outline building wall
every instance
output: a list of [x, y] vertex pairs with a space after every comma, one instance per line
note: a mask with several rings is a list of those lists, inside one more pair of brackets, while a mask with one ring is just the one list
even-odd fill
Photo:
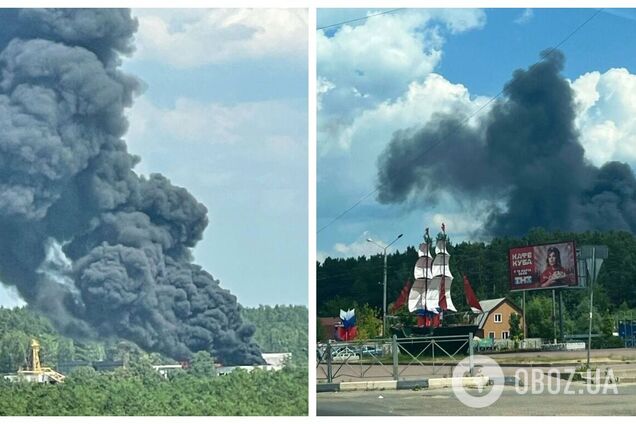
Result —
[[[488, 338], [491, 332], [495, 332], [495, 339], [503, 339], [502, 332], [506, 331], [510, 334], [510, 327], [509, 323], [510, 317], [513, 313], [522, 314], [513, 307], [508, 302], [504, 301], [495, 308], [491, 310], [483, 327], [483, 338]], [[496, 314], [501, 314], [501, 322], [495, 323], [495, 317]], [[520, 328], [523, 329], [523, 317], [520, 323]]]
[[341, 320], [337, 317], [318, 317], [318, 325], [323, 328], [319, 335], [319, 342], [326, 342], [331, 339], [331, 340], [336, 339], [336, 325], [341, 324]]
[[20, 374], [11, 374], [3, 376], [4, 379], [10, 381], [14, 383], [19, 382], [42, 383], [47, 383], [51, 381], [49, 377], [42, 373], [24, 373]]

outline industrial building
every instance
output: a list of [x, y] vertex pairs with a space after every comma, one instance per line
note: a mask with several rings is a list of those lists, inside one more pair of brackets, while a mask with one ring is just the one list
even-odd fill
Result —
[[40, 361], [39, 355], [40, 345], [38, 341], [32, 338], [31, 345], [31, 349], [28, 362], [26, 369], [19, 369], [16, 374], [12, 374], [4, 376], [4, 379], [14, 382], [18, 382], [22, 381], [40, 383], [62, 383], [66, 379], [64, 375], [48, 367], [42, 367]]
[[[40, 346], [38, 340], [32, 339], [30, 347], [31, 348], [27, 365], [25, 369], [18, 370], [17, 373], [3, 376], [4, 379], [13, 382], [19, 382], [24, 381], [38, 383], [61, 383], [65, 380], [65, 375], [49, 367], [41, 367], [39, 354]], [[282, 369], [286, 363], [291, 360], [292, 353], [263, 353], [262, 356], [266, 363], [265, 365], [251, 366], [224, 366], [221, 364], [215, 364], [217, 374], [222, 375], [230, 373], [238, 369], [249, 371], [256, 369], [261, 369], [271, 371], [277, 371]], [[94, 362], [84, 361], [72, 361], [61, 363], [61, 368], [66, 374], [78, 367], [91, 367], [98, 371], [105, 371], [124, 366], [123, 361], [98, 361]], [[162, 377], [167, 378], [172, 371], [180, 369], [187, 368], [187, 364], [183, 363], [180, 364], [153, 365], [153, 367]]]

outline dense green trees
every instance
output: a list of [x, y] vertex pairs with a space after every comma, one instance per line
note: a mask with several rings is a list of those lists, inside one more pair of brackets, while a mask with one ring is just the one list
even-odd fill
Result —
[[[595, 316], [593, 326], [594, 332], [607, 335], [612, 333], [613, 319], [619, 313], [630, 314], [636, 319], [636, 237], [631, 233], [620, 231], [572, 233], [534, 229], [521, 239], [497, 238], [488, 243], [478, 242], [463, 242], [449, 245], [449, 252], [452, 256], [451, 270], [456, 279], [452, 289], [452, 298], [459, 311], [468, 311], [461, 282], [463, 275], [467, 275], [479, 299], [507, 297], [521, 307], [521, 294], [509, 292], [508, 251], [510, 247], [574, 240], [577, 245], [593, 244], [603, 244], [609, 247], [609, 256], [603, 264], [594, 291]], [[345, 258], [328, 258], [321, 264], [317, 264], [317, 306], [318, 316], [337, 316], [338, 310], [366, 304], [381, 310], [382, 306], [382, 287], [378, 285], [383, 273], [383, 255], [375, 255], [371, 257]], [[554, 333], [552, 314], [552, 292], [546, 290], [527, 293], [527, 309], [528, 337], [552, 338]], [[563, 290], [564, 312], [564, 329], [566, 334], [579, 334], [587, 332], [589, 305], [589, 290], [573, 290]], [[413, 267], [418, 255], [412, 246], [403, 251], [388, 255], [388, 302], [393, 302], [398, 296], [407, 279], [412, 278]], [[461, 320], [461, 314], [457, 314], [448, 320]], [[413, 244], [419, 243], [419, 239], [414, 239]]]
[[215, 367], [214, 360], [208, 352], [204, 351], [200, 351], [195, 354], [190, 364], [189, 372], [196, 375], [207, 376], [211, 377], [216, 375], [216, 371]]
[[308, 309], [304, 306], [283, 305], [267, 306], [262, 305], [256, 308], [243, 308], [241, 313], [244, 320], [255, 325], [256, 329], [254, 339], [258, 344], [263, 352], [292, 352], [292, 362], [298, 364], [307, 364], [308, 340]]
[[168, 380], [164, 379], [152, 368], [153, 364], [175, 362], [155, 353], [147, 353], [134, 344], [123, 340], [83, 341], [70, 339], [57, 334], [50, 323], [28, 307], [10, 309], [0, 308], [0, 373], [13, 373], [26, 362], [31, 337], [40, 340], [42, 365], [56, 368], [59, 363], [74, 361], [121, 360], [128, 366], [108, 372], [97, 372], [91, 367], [76, 367], [67, 377], [64, 384], [52, 385], [21, 383], [9, 383], [0, 378], [0, 415], [306, 415], [308, 406], [307, 339], [308, 315], [305, 306], [261, 306], [242, 310], [245, 319], [256, 325], [255, 339], [265, 352], [293, 352], [293, 362], [281, 372], [267, 372], [259, 370], [252, 372], [239, 371], [223, 376], [215, 376], [214, 360], [208, 352], [197, 352], [191, 362], [191, 367], [186, 371], [176, 371]]
[[[25, 364], [31, 338], [37, 338], [41, 345], [41, 363], [57, 368], [62, 363], [73, 361], [83, 361], [87, 362], [104, 360], [137, 362], [148, 354], [133, 343], [122, 340], [105, 340], [97, 341], [75, 340], [62, 336], [55, 331], [50, 322], [27, 307], [9, 309], [0, 307], [0, 373], [14, 372]], [[276, 305], [242, 309], [243, 318], [256, 326], [255, 340], [264, 352], [291, 352], [295, 364], [307, 363], [307, 352], [308, 314], [306, 306], [292, 306]], [[176, 362], [158, 354], [152, 354], [149, 359], [155, 364]]]
[[90, 369], [76, 369], [63, 384], [54, 385], [42, 384], [0, 382], [0, 415], [168, 415], [307, 415], [307, 369], [290, 367], [278, 372], [269, 372], [258, 370], [249, 373], [240, 370], [227, 375], [213, 377], [185, 372], [177, 373], [169, 379], [163, 379], [152, 368], [142, 366], [105, 373], [98, 373]]

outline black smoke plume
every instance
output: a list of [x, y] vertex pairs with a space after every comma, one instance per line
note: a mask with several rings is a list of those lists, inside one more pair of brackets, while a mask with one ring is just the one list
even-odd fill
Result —
[[132, 171], [139, 158], [128, 153], [123, 138], [128, 125], [123, 113], [142, 86], [138, 80], [119, 71], [121, 54], [130, 54], [137, 23], [128, 10], [104, 9], [40, 10], [5, 10], [0, 11], [0, 281], [15, 286], [27, 302], [47, 315], [64, 334], [83, 337], [121, 337], [133, 341], [143, 348], [179, 359], [189, 358], [194, 351], [207, 350], [227, 365], [263, 363], [258, 347], [251, 339], [255, 328], [242, 323], [236, 298], [219, 286], [219, 282], [192, 261], [191, 250], [201, 238], [207, 223], [207, 209], [183, 188], [173, 186], [165, 177], [156, 174], [144, 179]]
[[575, 123], [575, 107], [573, 91], [560, 72], [563, 68], [564, 56], [559, 50], [543, 54], [543, 60], [524, 70], [515, 71], [512, 80], [505, 85], [502, 96], [476, 125], [465, 125], [468, 116], [460, 114], [438, 115], [422, 129], [396, 132], [387, 148], [378, 159], [378, 200], [383, 203], [418, 203], [422, 201], [435, 202], [440, 192], [450, 192], [459, 199], [488, 200], [491, 206], [483, 230], [486, 236], [506, 235], [521, 236], [534, 227], [574, 231], [619, 229], [636, 232], [636, 180], [630, 167], [625, 163], [609, 162], [598, 168], [586, 161]]

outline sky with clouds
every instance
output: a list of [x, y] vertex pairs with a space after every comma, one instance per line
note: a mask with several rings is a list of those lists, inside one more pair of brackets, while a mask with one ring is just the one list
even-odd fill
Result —
[[[490, 108], [489, 100], [501, 91], [516, 69], [525, 69], [538, 61], [540, 52], [557, 45], [596, 12], [591, 9], [437, 9], [427, 10], [407, 9], [381, 14], [382, 9], [319, 9], [317, 17], [317, 43], [317, 105], [318, 109], [317, 158], [317, 259], [377, 254], [380, 248], [365, 239], [371, 238], [382, 244], [390, 243], [400, 232], [405, 235], [391, 247], [400, 250], [420, 242], [424, 227], [431, 227], [434, 235], [443, 221], [453, 241], [470, 240], [482, 225], [488, 206], [487, 202], [466, 204], [463, 200], [444, 193], [432, 204], [384, 205], [376, 202], [375, 193], [378, 158], [397, 130], [415, 130], [426, 125], [436, 113], [453, 111], [470, 115], [481, 109], [466, 125], [470, 125]], [[636, 46], [624, 41], [636, 38], [636, 9], [605, 9], [559, 47], [565, 56], [564, 74], [574, 91], [576, 102], [576, 124], [587, 160], [597, 167], [610, 160], [618, 160], [636, 167]], [[332, 24], [359, 18], [366, 15], [370, 18], [336, 26]], [[335, 217], [354, 205], [351, 210], [335, 221]]]
[[[208, 210], [209, 225], [194, 251], [195, 262], [201, 265], [234, 294], [242, 305], [277, 304], [307, 304], [307, 119], [307, 11], [303, 9], [157, 9], [132, 10], [139, 22], [134, 55], [124, 59], [123, 70], [144, 81], [146, 88], [127, 112], [131, 127], [125, 137], [130, 152], [142, 158], [135, 169], [139, 174], [162, 173], [176, 185], [187, 188]], [[0, 303], [10, 306], [20, 303], [15, 291], [0, 288]]]

